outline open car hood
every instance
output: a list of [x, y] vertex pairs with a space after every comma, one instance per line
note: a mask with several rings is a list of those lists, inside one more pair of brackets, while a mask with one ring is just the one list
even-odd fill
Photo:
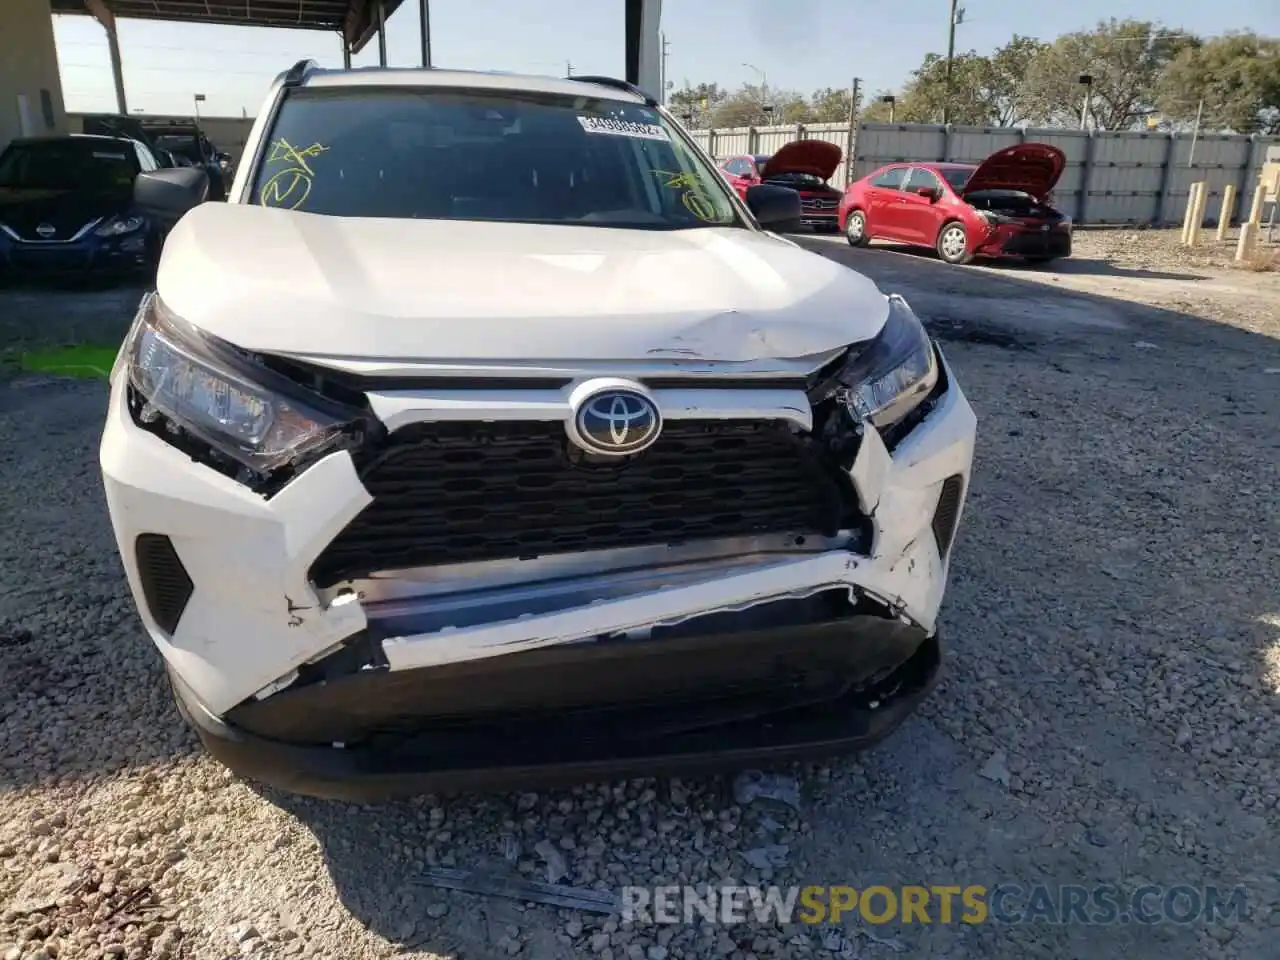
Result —
[[981, 162], [964, 186], [962, 196], [980, 191], [997, 189], [1022, 191], [1043, 203], [1056, 184], [1064, 170], [1066, 159], [1063, 151], [1051, 145], [1040, 143], [1025, 143], [1006, 148], [992, 154]]
[[843, 154], [840, 147], [826, 141], [807, 139], [792, 142], [782, 147], [767, 160], [760, 174], [763, 179], [786, 173], [800, 173], [809, 174], [827, 180], [835, 173]]

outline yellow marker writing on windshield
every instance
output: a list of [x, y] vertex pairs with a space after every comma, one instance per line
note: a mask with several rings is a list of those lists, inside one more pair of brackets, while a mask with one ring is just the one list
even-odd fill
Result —
[[274, 173], [260, 188], [260, 203], [265, 206], [298, 209], [306, 200], [311, 190], [314, 173], [308, 161], [328, 150], [327, 146], [316, 143], [300, 150], [281, 137], [273, 144], [267, 159], [268, 164], [284, 162], [291, 165]]
[[717, 217], [714, 205], [701, 191], [701, 185], [694, 175], [690, 173], [656, 170], [652, 172], [657, 176], [663, 178], [663, 187], [683, 191], [681, 198], [683, 205], [697, 218], [704, 221], [714, 221]]

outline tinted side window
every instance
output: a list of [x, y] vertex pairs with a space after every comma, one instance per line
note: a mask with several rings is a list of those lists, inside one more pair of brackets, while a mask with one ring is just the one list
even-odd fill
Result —
[[735, 158], [729, 162], [726, 168], [728, 172], [735, 175], [744, 176], [750, 172], [748, 162], [740, 158]]
[[940, 191], [942, 186], [941, 182], [933, 172], [920, 168], [912, 168], [905, 183], [905, 189], [929, 188]]
[[898, 189], [902, 186], [906, 169], [902, 167], [895, 167], [885, 171], [874, 178], [872, 182], [873, 186], [886, 189]]

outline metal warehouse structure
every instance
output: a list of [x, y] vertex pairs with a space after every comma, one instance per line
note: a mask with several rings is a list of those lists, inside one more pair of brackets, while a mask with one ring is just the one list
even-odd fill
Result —
[[[321, 30], [340, 34], [345, 64], [350, 66], [350, 57], [377, 36], [380, 64], [386, 66], [386, 22], [405, 0], [48, 0], [50, 13], [92, 15], [107, 32], [118, 112], [127, 113], [121, 53], [116, 28], [116, 18], [133, 18], [177, 22]], [[659, 96], [660, 48], [659, 23], [662, 0], [624, 0], [626, 12], [626, 78]], [[429, 0], [413, 0], [421, 10], [421, 65], [432, 66]]]

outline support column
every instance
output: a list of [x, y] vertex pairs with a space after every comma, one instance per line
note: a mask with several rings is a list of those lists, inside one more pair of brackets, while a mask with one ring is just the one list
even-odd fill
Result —
[[118, 114], [127, 114], [127, 107], [122, 68], [122, 61], [114, 16], [103, 0], [86, 0], [86, 6], [90, 13], [103, 27], [107, 35], [110, 60], [115, 88]]
[[661, 16], [661, 0], [626, 0], [626, 79], [657, 99], [664, 93], [661, 89], [662, 57], [660, 20]]
[[381, 67], [387, 67], [386, 30], [386, 10], [384, 0], [377, 0], [378, 36], [379, 63]]
[[351, 69], [351, 52], [345, 34], [340, 32], [342, 48], [343, 64], [344, 69]]
[[430, 23], [429, 0], [420, 0], [420, 28], [421, 50], [421, 63], [424, 68], [432, 68], [432, 61], [430, 31]]

